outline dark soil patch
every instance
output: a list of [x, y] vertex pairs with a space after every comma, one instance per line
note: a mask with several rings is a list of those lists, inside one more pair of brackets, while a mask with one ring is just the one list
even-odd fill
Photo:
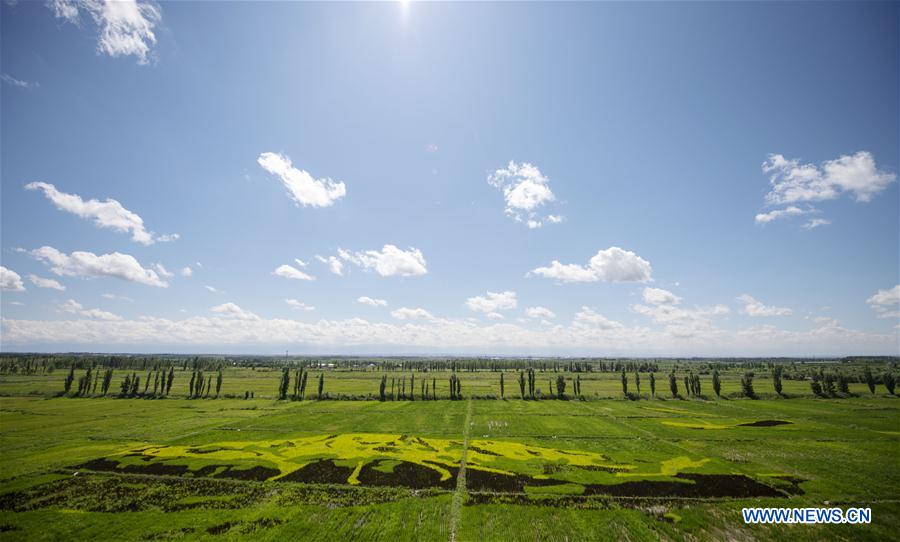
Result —
[[205, 477], [224, 478], [252, 481], [263, 481], [280, 474], [280, 470], [259, 466], [255, 466], [248, 469], [240, 469], [232, 465], [207, 465], [193, 471], [187, 465], [176, 465], [163, 462], [156, 462], [143, 465], [138, 464], [122, 465], [117, 462], [101, 458], [73, 467], [75, 469], [82, 469], [95, 471], [164, 476], [173, 476], [201, 478]]
[[138, 458], [142, 461], [147, 462], [151, 461], [154, 457], [139, 453], [131, 453], [123, 456], [124, 457], [134, 457]]
[[611, 485], [599, 484], [585, 485], [585, 495], [609, 495], [617, 497], [673, 497], [696, 498], [717, 498], [786, 497], [785, 493], [775, 488], [743, 475], [695, 474], [682, 473], [675, 476], [685, 482], [644, 480]]
[[451, 478], [441, 482], [441, 474], [435, 470], [415, 463], [407, 462], [401, 462], [394, 467], [393, 472], [388, 473], [377, 470], [372, 463], [364, 465], [358, 477], [361, 484], [368, 486], [385, 486], [392, 487], [397, 486], [415, 489], [434, 488], [453, 489], [456, 485], [456, 473], [458, 469], [450, 468]]
[[238, 522], [226, 522], [221, 524], [213, 526], [207, 529], [207, 532], [210, 534], [217, 535], [222, 534], [230, 530], [234, 526], [238, 525]]
[[415, 441], [424, 448], [428, 450], [433, 452], [437, 452], [438, 450], [429, 444], [421, 438], [417, 437]]
[[320, 460], [306, 465], [279, 479], [279, 481], [308, 483], [331, 484], [346, 484], [349, 477], [352, 473], [354, 469], [336, 465], [333, 460]]
[[190, 448], [186, 450], [188, 453], [195, 454], [206, 454], [224, 450], [226, 448], [216, 447], [214, 448], [206, 449], [194, 448]]
[[786, 483], [787, 485], [779, 487], [781, 490], [791, 495], [802, 495], [806, 492], [799, 486], [799, 484], [808, 480], [790, 475], [785, 475], [783, 476], [776, 476], [775, 478]]
[[466, 484], [467, 488], [473, 491], [514, 492], [523, 492], [526, 485], [531, 486], [545, 486], [558, 485], [565, 482], [549, 479], [536, 479], [526, 475], [511, 475], [496, 473], [480, 470], [475, 467], [469, 466], [466, 472]]
[[487, 450], [470, 445], [469, 444], [468, 449], [469, 450], [474, 451], [481, 454], [493, 456], [500, 456], [500, 454]]
[[761, 420], [756, 422], [741, 424], [738, 426], [745, 427], [768, 427], [793, 424], [792, 422], [779, 420]]

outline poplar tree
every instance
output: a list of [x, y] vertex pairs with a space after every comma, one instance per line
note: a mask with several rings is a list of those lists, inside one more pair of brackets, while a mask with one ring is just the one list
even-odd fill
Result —
[[380, 382], [379, 389], [379, 396], [381, 402], [385, 401], [386, 376], [387, 375], [383, 375]]
[[221, 368], [220, 367], [217, 373], [216, 388], [215, 396], [218, 398], [221, 388], [223, 381], [223, 373]]
[[278, 400], [285, 400], [287, 396], [287, 393], [289, 385], [290, 375], [288, 367], [283, 367], [281, 377], [279, 382], [278, 395]]
[[564, 399], [565, 397], [566, 383], [565, 379], [563, 375], [557, 376], [556, 386], [557, 398], [560, 399]]
[[623, 394], [627, 396], [628, 394], [628, 381], [626, 373], [624, 368], [622, 368], [621, 373], [621, 382], [623, 393]]
[[108, 368], [104, 374], [103, 381], [101, 387], [101, 393], [105, 396], [108, 392], [112, 380], [113, 374], [113, 368]]
[[678, 397], [678, 392], [677, 379], [673, 371], [669, 376], [669, 384], [673, 399]]
[[523, 371], [521, 371], [520, 370], [518, 379], [520, 391], [521, 399], [525, 400], [525, 375]]
[[837, 377], [838, 391], [843, 394], [849, 395], [849, 383], [848, 379], [842, 371]]
[[744, 396], [753, 399], [757, 398], [753, 387], [753, 383], [754, 373], [749, 371], [745, 372], [741, 380], [742, 392]]
[[170, 392], [174, 379], [174, 366], [170, 367], [170, 368], [166, 384], [166, 388], [165, 395], [168, 396]]
[[320, 375], [318, 381], [318, 397], [317, 395], [318, 400], [322, 400], [323, 398], [324, 382], [324, 373], [320, 373]]
[[826, 395], [830, 396], [834, 396], [836, 392], [834, 380], [834, 376], [829, 372], [824, 374], [823, 383], [823, 390]]
[[821, 377], [819, 373], [815, 372], [812, 375], [810, 384], [811, 390], [815, 396], [822, 396], [824, 395], [822, 386], [821, 381]]
[[638, 371], [636, 367], [634, 374], [635, 376], [635, 383], [636, 393], [640, 396], [640, 392], [641, 380], [639, 371]]
[[875, 380], [870, 368], [867, 364], [864, 369], [864, 379], [870, 391], [870, 393], [874, 395], [875, 391]]
[[67, 376], [64, 381], [64, 394], [68, 394], [70, 392], [72, 384], [75, 378], [75, 370], [74, 364], [70, 366], [70, 370]]
[[718, 398], [720, 397], [721, 387], [721, 383], [719, 373], [717, 369], [714, 369], [712, 375], [712, 384], [714, 392]]
[[655, 378], [655, 373], [651, 372], [650, 371], [649, 378], [651, 392], [651, 396], [655, 398], [655, 389], [656, 385]]
[[773, 369], [772, 375], [773, 379], [773, 385], [774, 389], [779, 396], [782, 395], [782, 373], [783, 369], [781, 365], [776, 365]]
[[890, 395], [895, 395], [895, 379], [894, 375], [890, 372], [886, 372], [883, 376], [882, 380], [887, 390]]
[[500, 373], [500, 391], [501, 399], [505, 399], [504, 392], [505, 394], [504, 385], [504, 375], [502, 371]]

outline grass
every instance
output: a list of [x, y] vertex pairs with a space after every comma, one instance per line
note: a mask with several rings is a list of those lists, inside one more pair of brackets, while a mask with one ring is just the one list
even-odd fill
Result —
[[[582, 375], [583, 400], [557, 401], [488, 400], [434, 401], [417, 401], [274, 401], [278, 371], [229, 368], [225, 375], [225, 392], [243, 397], [243, 390], [255, 390], [255, 399], [185, 400], [186, 380], [180, 372], [168, 399], [54, 398], [65, 373], [39, 376], [2, 375], [0, 387], [0, 537], [11, 540], [104, 539], [129, 540], [280, 540], [290, 537], [308, 540], [445, 540], [450, 538], [457, 470], [465, 451], [467, 472], [453, 529], [457, 540], [738, 539], [891, 539], [900, 524], [900, 401], [882, 393], [871, 396], [862, 384], [850, 385], [858, 396], [841, 399], [811, 398], [805, 382], [784, 381], [789, 400], [765, 392], [766, 379], [756, 377], [761, 400], [738, 399], [739, 371], [723, 373], [723, 394], [732, 398], [624, 400], [616, 373]], [[742, 506], [822, 506], [825, 502], [842, 506], [871, 506], [874, 522], [864, 526], [747, 526], [740, 520]], [[703, 476], [740, 477], [779, 491], [777, 497], [686, 497], [664, 493], [654, 496], [600, 493], [595, 489], [631, 483], [702, 484]], [[333, 394], [376, 395], [381, 372], [326, 371], [326, 391]], [[497, 372], [463, 373], [462, 395], [499, 395]], [[333, 480], [307, 482], [285, 479], [323, 460], [331, 461], [324, 474], [341, 474]], [[141, 468], [156, 464], [187, 466], [192, 472], [179, 476], [142, 474]], [[246, 471], [254, 466], [273, 470], [253, 480], [214, 477], [226, 471]], [[373, 482], [421, 474], [422, 487], [393, 487]], [[99, 458], [110, 461], [115, 472], [78, 468]], [[519, 395], [513, 372], [506, 373], [507, 397]], [[746, 425], [762, 421], [790, 422], [771, 426]]]

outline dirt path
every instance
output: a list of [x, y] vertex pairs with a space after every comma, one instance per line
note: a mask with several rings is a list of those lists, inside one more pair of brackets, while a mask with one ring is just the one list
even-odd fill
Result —
[[452, 500], [450, 516], [449, 535], [450, 542], [456, 542], [457, 538], [457, 534], [461, 513], [462, 502], [466, 492], [466, 465], [468, 445], [468, 440], [470, 431], [473, 403], [471, 399], [468, 399], [467, 408], [463, 433], [463, 447], [460, 465], [457, 478], [457, 486]]

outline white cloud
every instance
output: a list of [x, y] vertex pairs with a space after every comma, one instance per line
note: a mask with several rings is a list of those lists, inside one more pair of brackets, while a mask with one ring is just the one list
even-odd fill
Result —
[[820, 218], [814, 218], [809, 220], [801, 226], [804, 229], [810, 230], [820, 226], [827, 225], [831, 224], [831, 220]]
[[550, 223], [559, 223], [563, 218], [557, 215], [548, 215], [543, 219], [539, 216], [538, 212], [541, 207], [555, 200], [555, 196], [549, 186], [549, 179], [535, 166], [529, 163], [517, 163], [511, 160], [506, 168], [499, 169], [487, 177], [488, 183], [502, 192], [506, 203], [505, 213], [516, 221], [525, 223], [531, 229], [540, 228], [543, 224], [542, 219]]
[[155, 263], [153, 267], [161, 276], [168, 279], [174, 277], [174, 273], [168, 271], [163, 265], [159, 263]]
[[193, 274], [193, 270], [188, 265], [180, 270], [180, 275], [184, 277], [191, 277]]
[[152, 49], [157, 43], [154, 29], [161, 20], [161, 9], [154, 3], [131, 0], [49, 0], [48, 4], [57, 17], [80, 26], [79, 11], [86, 11], [99, 29], [97, 51], [113, 57], [134, 55], [140, 64], [146, 64], [152, 55]]
[[302, 268], [307, 267], [308, 263], [298, 258], [295, 258], [294, 260], [297, 265]]
[[477, 296], [468, 298], [465, 304], [470, 310], [487, 314], [503, 310], [508, 310], [515, 309], [517, 305], [516, 293], [511, 291], [506, 291], [498, 293], [488, 291], [486, 296]]
[[307, 311], [311, 311], [316, 310], [314, 306], [307, 305], [295, 299], [286, 299], [285, 302], [294, 309]]
[[242, 319], [225, 315], [225, 310], [210, 317], [196, 316], [179, 319], [148, 317], [122, 321], [74, 320], [25, 320], [2, 318], [0, 328], [5, 345], [16, 345], [26, 348], [35, 344], [55, 344], [59, 348], [116, 351], [145, 351], [149, 348], [163, 349], [239, 351], [243, 349], [293, 345], [326, 351], [371, 351], [374, 346], [386, 352], [411, 353], [419, 352], [520, 355], [524, 352], [540, 355], [696, 356], [847, 355], [898, 355], [898, 329], [879, 334], [849, 329], [832, 320], [817, 322], [809, 329], [789, 331], [766, 325], [725, 332], [719, 328], [696, 326], [691, 334], [684, 333], [685, 328], [627, 326], [604, 317], [589, 309], [582, 309], [570, 325], [549, 324], [533, 328], [506, 322], [479, 323], [477, 319], [422, 319], [392, 323], [370, 322], [360, 318], [303, 322], [296, 319]]
[[636, 313], [650, 318], [653, 322], [662, 326], [666, 333], [674, 337], [685, 338], [705, 337], [712, 338], [721, 338], [722, 332], [713, 325], [710, 317], [724, 315], [730, 312], [729, 307], [719, 304], [707, 307], [696, 307], [692, 309], [687, 309], [679, 306], [681, 299], [664, 290], [658, 292], [644, 292], [644, 299], [654, 306], [635, 304], [631, 306], [631, 310]]
[[117, 321], [122, 320], [122, 317], [113, 313], [94, 308], [95, 309], [86, 309], [79, 303], [73, 299], [70, 299], [58, 307], [61, 312], [76, 314], [99, 320], [112, 321]]
[[352, 263], [365, 269], [372, 269], [381, 276], [387, 277], [392, 276], [415, 276], [427, 274], [427, 264], [421, 251], [412, 247], [405, 251], [391, 244], [385, 244], [381, 251], [373, 250], [352, 253], [345, 250], [339, 250], [339, 255], [341, 259]]
[[825, 161], [820, 167], [813, 164], [802, 164], [796, 159], [789, 160], [779, 154], [771, 154], [762, 165], [763, 172], [769, 174], [772, 190], [765, 196], [768, 204], [783, 204], [804, 201], [818, 201], [835, 199], [844, 193], [851, 193], [859, 202], [868, 202], [897, 178], [896, 174], [877, 168], [873, 155], [865, 150], [851, 155], [843, 155], [836, 159]]
[[22, 88], [32, 88], [41, 86], [37, 83], [34, 83], [18, 79], [9, 75], [10, 74], [3, 73], [0, 78], [4, 83], [17, 87]]
[[280, 266], [273, 271], [274, 275], [289, 279], [312, 281], [316, 278], [298, 269], [286, 264]]
[[356, 299], [358, 303], [375, 307], [382, 306], [387, 306], [387, 301], [383, 299], [372, 298], [367, 296], [362, 296]]
[[18, 306], [25, 306], [25, 303], [18, 301], [11, 301], [7, 304]]
[[319, 261], [328, 265], [330, 271], [335, 274], [339, 276], [343, 276], [343, 270], [344, 264], [337, 256], [332, 256], [324, 257], [320, 255], [316, 255], [315, 258]]
[[135, 213], [123, 207], [118, 201], [108, 198], [104, 202], [94, 199], [85, 201], [78, 195], [61, 192], [52, 184], [41, 182], [33, 182], [24, 186], [28, 190], [42, 190], [45, 196], [59, 209], [93, 221], [97, 227], [109, 229], [121, 232], [130, 232], [134, 241], [146, 245], [178, 239], [178, 234], [174, 234], [161, 236], [145, 229], [143, 219]]
[[53, 279], [45, 278], [40, 277], [33, 274], [29, 274], [28, 279], [35, 285], [41, 288], [52, 289], [63, 291], [67, 288], [57, 281]]
[[76, 276], [88, 278], [105, 276], [162, 288], [168, 287], [168, 283], [160, 278], [154, 270], [143, 268], [133, 256], [116, 252], [100, 255], [84, 251], [75, 251], [67, 255], [50, 246], [45, 246], [28, 252], [34, 257], [49, 265], [52, 272], [62, 276]]
[[240, 320], [260, 320], [260, 318], [252, 312], [244, 310], [234, 303], [228, 302], [223, 304], [212, 307], [210, 310], [215, 313]]
[[124, 301], [132, 302], [134, 300], [126, 296], [122, 296], [110, 293], [105, 293], [100, 296], [106, 299]]
[[744, 304], [742, 311], [746, 315], [754, 317], [788, 316], [794, 312], [789, 308], [771, 306], [767, 306], [746, 293], [736, 298], [738, 301]]
[[650, 263], [634, 253], [614, 246], [604, 250], [600, 250], [589, 262], [586, 266], [575, 264], [562, 264], [554, 259], [549, 266], [536, 268], [530, 273], [564, 282], [593, 282], [597, 281], [614, 282], [647, 282], [651, 280], [652, 269]]
[[13, 291], [20, 292], [26, 290], [19, 274], [3, 266], [0, 266], [0, 290], [5, 291]]
[[577, 312], [572, 323], [576, 326], [596, 328], [606, 330], [615, 330], [622, 329], [626, 326], [618, 322], [609, 319], [588, 307], [584, 306]]
[[540, 306], [534, 307], [529, 307], [525, 309], [525, 314], [530, 318], [536, 318], [551, 319], [556, 317], [555, 313], [548, 309]]
[[669, 291], [657, 288], [644, 288], [642, 295], [645, 302], [655, 305], [675, 305], [680, 303], [681, 298]]
[[434, 316], [426, 310], [421, 308], [412, 308], [402, 307], [391, 312], [391, 316], [400, 320], [435, 320]]
[[812, 208], [802, 209], [796, 206], [788, 206], [787, 208], [770, 211], [766, 213], [760, 213], [755, 216], [756, 223], [763, 224], [768, 223], [777, 219], [790, 216], [797, 216], [810, 213], [816, 210]]
[[491, 312], [487, 314], [486, 313], [486, 317], [492, 320], [502, 320], [506, 318], [503, 314], [496, 312]]
[[213, 293], [221, 293], [221, 291], [214, 287], [209, 285], [208, 285], [203, 286], [210, 292]]
[[333, 180], [329, 178], [317, 179], [305, 170], [298, 169], [293, 166], [290, 158], [284, 155], [270, 152], [264, 152], [256, 159], [260, 166], [268, 172], [278, 177], [288, 190], [293, 200], [299, 205], [317, 207], [329, 207], [338, 199], [346, 195], [346, 188], [343, 182]]
[[890, 308], [893, 306], [900, 304], [900, 284], [892, 288], [881, 290], [877, 292], [866, 301], [876, 312], [879, 318], [900, 318], [900, 311]]

